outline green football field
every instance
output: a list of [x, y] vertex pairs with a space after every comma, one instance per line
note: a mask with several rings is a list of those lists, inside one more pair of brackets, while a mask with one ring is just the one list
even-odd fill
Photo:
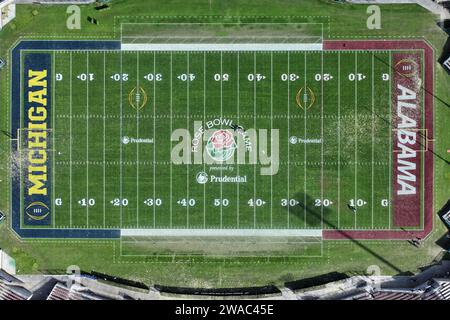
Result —
[[[51, 52], [54, 66], [52, 121], [52, 176], [53, 228], [123, 228], [156, 229], [161, 228], [220, 229], [391, 229], [391, 195], [392, 131], [390, 127], [391, 108], [390, 51], [225, 52], [66, 51]], [[239, 141], [239, 132], [230, 127], [230, 122], [239, 125], [249, 134], [254, 131], [257, 137], [251, 141], [256, 159], [249, 156], [237, 165], [237, 149], [228, 162], [197, 163], [192, 155], [190, 163], [175, 164], [171, 156], [181, 145], [190, 150], [197, 128], [210, 123], [212, 132], [223, 129], [232, 134], [235, 141]], [[271, 174], [262, 174], [264, 168], [271, 167], [263, 159], [276, 151], [270, 143], [278, 143], [279, 158], [273, 157]], [[198, 183], [198, 173], [207, 173], [208, 183]], [[187, 129], [189, 135], [181, 139], [174, 131]], [[241, 177], [244, 181], [230, 182], [220, 177]], [[209, 137], [206, 133], [201, 144], [206, 145]], [[267, 147], [261, 142], [264, 136], [268, 137]]]

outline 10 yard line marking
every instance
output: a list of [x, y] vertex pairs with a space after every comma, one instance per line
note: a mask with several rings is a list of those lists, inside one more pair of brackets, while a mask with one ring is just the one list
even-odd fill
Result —
[[[87, 201], [86, 206], [86, 214], [87, 212], [86, 221], [87, 227], [89, 227], [89, 205], [90, 207], [89, 200], [89, 163], [88, 165], [89, 157], [89, 118], [87, 115], [86, 120], [86, 161], [87, 159], [86, 166], [86, 197]], [[90, 82], [89, 75], [89, 52], [86, 52], [86, 66], [87, 70], [86, 87], [86, 114], [89, 115], [89, 80]]]
[[[358, 75], [357, 70], [358, 70], [357, 66], [358, 60], [358, 54], [359, 53], [355, 52], [355, 87], [355, 97], [354, 104], [355, 102], [354, 109], [354, 127], [355, 149], [354, 153], [355, 161], [355, 177], [354, 182], [355, 188], [354, 197], [354, 201], [355, 209], [357, 206], [357, 150], [358, 146], [357, 133], [357, 110], [358, 112], [357, 103], [357, 97], [358, 99], [357, 91], [357, 87]], [[354, 217], [354, 226], [356, 229], [357, 223], [357, 216], [355, 212]]]

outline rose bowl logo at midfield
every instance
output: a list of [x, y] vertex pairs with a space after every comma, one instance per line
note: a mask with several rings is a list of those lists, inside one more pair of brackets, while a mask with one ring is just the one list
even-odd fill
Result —
[[232, 133], [230, 131], [221, 129], [214, 132], [208, 140], [206, 145], [206, 149], [210, 157], [214, 160], [219, 162], [223, 162], [231, 158], [234, 154], [236, 147], [237, 147]]

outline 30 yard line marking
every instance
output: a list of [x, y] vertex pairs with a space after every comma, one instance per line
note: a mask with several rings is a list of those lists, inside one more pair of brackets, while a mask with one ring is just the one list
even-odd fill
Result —
[[[156, 195], [156, 171], [155, 173], [156, 167], [156, 116], [155, 118], [156, 112], [156, 80], [154, 77], [153, 82], [153, 107], [152, 105], [153, 111], [153, 165], [153, 201], [155, 201]], [[153, 227], [156, 228], [156, 205], [154, 202], [153, 207]], [[156, 52], [153, 52], [153, 74], [155, 77], [156, 71]]]
[[[291, 227], [290, 226], [290, 172], [290, 144], [288, 140], [287, 156], [288, 162], [287, 188], [288, 212], [287, 213], [287, 228]], [[287, 86], [287, 113], [288, 115], [287, 120], [287, 124], [288, 138], [289, 140], [290, 134], [290, 82], [288, 77]], [[290, 54], [288, 51], [287, 56], [287, 72], [289, 78], [290, 70]]]
[[[69, 167], [69, 180], [70, 178], [69, 185], [69, 201], [70, 199], [69, 206], [69, 226], [72, 227], [72, 146], [73, 142], [72, 129], [72, 117], [70, 117], [69, 122], [69, 132], [70, 136], [69, 151], [70, 166]], [[73, 60], [72, 56], [72, 52], [70, 52], [69, 55], [70, 59], [69, 68], [69, 75], [70, 73], [69, 82], [69, 110], [71, 116], [72, 114], [72, 107], [73, 109], [72, 102], [72, 60]]]
[[[88, 165], [89, 157], [89, 117], [86, 117], [86, 197], [87, 201], [86, 206], [86, 224], [88, 228], [89, 226], [89, 205], [90, 207], [89, 200], [89, 163]], [[89, 115], [89, 84], [90, 80], [89, 71], [89, 53], [87, 50], [86, 55], [86, 70], [87, 74], [86, 81], [86, 114]]]

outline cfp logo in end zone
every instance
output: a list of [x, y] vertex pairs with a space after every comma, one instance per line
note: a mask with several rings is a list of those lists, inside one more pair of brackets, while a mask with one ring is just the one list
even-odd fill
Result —
[[407, 58], [399, 61], [395, 64], [395, 70], [401, 75], [410, 78], [416, 76], [418, 72], [418, 67], [419, 67], [416, 61], [412, 59]]
[[24, 89], [23, 110], [24, 122], [23, 149], [22, 156], [25, 164], [23, 175], [24, 201], [23, 205], [24, 209], [24, 223], [30, 225], [49, 225], [51, 221], [50, 198], [51, 183], [49, 178], [51, 175], [49, 146], [50, 142], [49, 134], [50, 124], [50, 109], [51, 103], [50, 99], [51, 95], [50, 91], [51, 59], [50, 54], [37, 54], [33, 53], [25, 56], [24, 61], [24, 72], [23, 77]]

